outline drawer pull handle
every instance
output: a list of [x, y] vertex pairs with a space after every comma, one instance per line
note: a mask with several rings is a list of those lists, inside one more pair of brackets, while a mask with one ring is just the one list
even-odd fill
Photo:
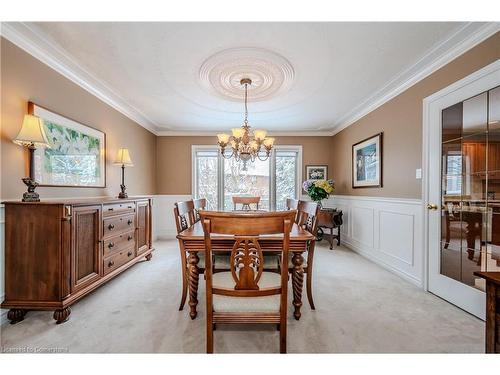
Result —
[[108, 249], [109, 247], [110, 249], [114, 247], [116, 245], [112, 242], [111, 241], [108, 245]]
[[115, 226], [113, 225], [115, 224], [109, 224], [108, 227], [109, 230], [113, 230]]
[[132, 240], [133, 238], [133, 236], [129, 235], [128, 237], [128, 241]]
[[133, 207], [132, 206], [128, 206], [128, 209], [132, 209]]
[[108, 211], [114, 211], [114, 208], [110, 207], [112, 208], [108, 208]]
[[128, 258], [129, 257], [133, 254], [130, 250], [128, 253], [127, 253]]
[[129, 224], [127, 225], [131, 225], [133, 221], [130, 219], [129, 219], [127, 223]]
[[114, 261], [109, 261], [108, 266], [108, 267], [112, 267], [114, 265]]

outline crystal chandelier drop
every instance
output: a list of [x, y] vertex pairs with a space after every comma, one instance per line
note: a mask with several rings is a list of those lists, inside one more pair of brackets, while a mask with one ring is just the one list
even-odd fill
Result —
[[[245, 113], [244, 124], [239, 128], [235, 128], [231, 129], [232, 135], [224, 133], [217, 135], [219, 148], [222, 156], [227, 159], [233, 157], [238, 161], [243, 161], [243, 170], [247, 170], [247, 163], [249, 160], [253, 162], [257, 158], [263, 162], [269, 158], [275, 139], [271, 137], [266, 137], [268, 131], [259, 129], [254, 130], [252, 135], [248, 121], [248, 111], [247, 106], [248, 86], [253, 82], [248, 78], [243, 78], [239, 83], [244, 86], [245, 93], [244, 97], [245, 109]], [[231, 154], [226, 154], [226, 147], [231, 144]]]

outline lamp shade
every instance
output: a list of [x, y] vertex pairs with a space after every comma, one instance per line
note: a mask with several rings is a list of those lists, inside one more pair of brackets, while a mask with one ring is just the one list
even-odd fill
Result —
[[26, 114], [24, 118], [21, 130], [13, 141], [15, 143], [22, 146], [29, 146], [33, 144], [35, 147], [48, 146], [49, 145], [44, 129], [43, 124], [43, 120], [38, 117], [32, 115]]
[[114, 164], [118, 165], [133, 166], [132, 159], [131, 161], [129, 150], [126, 148], [121, 148], [119, 149], [118, 149]]

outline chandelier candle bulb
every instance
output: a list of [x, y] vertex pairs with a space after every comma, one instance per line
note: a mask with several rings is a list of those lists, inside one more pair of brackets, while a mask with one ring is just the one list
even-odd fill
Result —
[[258, 151], [260, 147], [257, 141], [253, 140], [250, 142], [250, 146], [252, 150], [257, 151]]
[[230, 130], [232, 130], [232, 134], [234, 138], [239, 139], [240, 139], [244, 136], [245, 132], [245, 129], [243, 128], [234, 128]]
[[254, 130], [254, 138], [258, 141], [262, 141], [266, 138], [267, 132], [266, 130], [259, 129], [255, 129], [257, 130]]
[[272, 148], [274, 144], [275, 138], [271, 137], [269, 137], [264, 139], [263, 143], [266, 148]]
[[230, 139], [230, 135], [223, 133], [217, 135], [219, 144], [224, 146], [228, 144]]

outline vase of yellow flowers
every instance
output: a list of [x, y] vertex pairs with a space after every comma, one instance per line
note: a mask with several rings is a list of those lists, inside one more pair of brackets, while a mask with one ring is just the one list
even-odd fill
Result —
[[304, 181], [303, 186], [304, 191], [307, 192], [308, 196], [314, 201], [318, 203], [318, 205], [322, 206], [321, 200], [328, 198], [330, 194], [332, 194], [334, 190], [334, 180], [308, 180]]

